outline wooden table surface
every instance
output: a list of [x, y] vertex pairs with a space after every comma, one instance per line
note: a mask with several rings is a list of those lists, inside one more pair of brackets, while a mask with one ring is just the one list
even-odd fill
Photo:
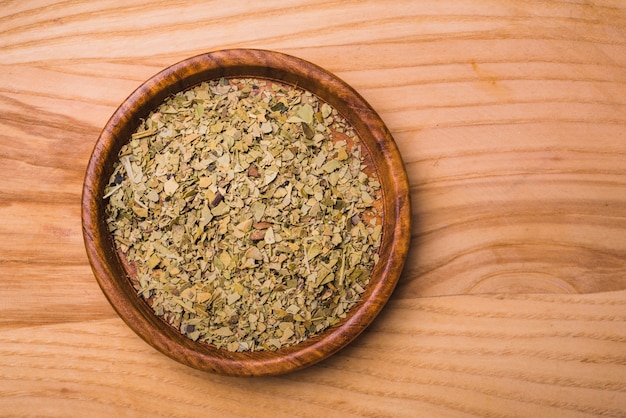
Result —
[[[481, 0], [407, 1], [308, 1], [220, 2], [12, 0], [0, 2], [0, 416], [282, 416], [339, 417], [362, 416], [626, 416], [626, 4], [622, 0], [522, 1]], [[80, 202], [84, 172], [98, 134], [119, 103], [146, 79], [171, 64], [200, 53], [235, 47], [264, 48], [288, 53], [320, 65], [348, 82], [370, 102], [391, 130], [405, 160], [411, 186], [413, 209], [412, 243], [406, 267], [394, 295], [373, 325], [347, 348], [322, 363], [297, 373], [271, 378], [227, 378], [192, 370], [157, 352], [135, 335], [113, 311], [96, 283], [85, 254], [80, 223]]]

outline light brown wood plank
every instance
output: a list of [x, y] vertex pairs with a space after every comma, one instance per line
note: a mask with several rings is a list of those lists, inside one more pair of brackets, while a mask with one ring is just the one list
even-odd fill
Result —
[[[9, 0], [0, 3], [0, 416], [371, 416], [626, 416], [626, 136], [626, 5], [620, 0], [560, 1], [314, 1], [218, 2]], [[231, 379], [201, 373], [175, 363], [142, 342], [115, 314], [93, 278], [84, 250], [80, 220], [80, 204], [85, 167], [100, 131], [118, 105], [142, 82], [165, 67], [195, 54], [232, 47], [265, 48], [293, 54], [330, 70], [353, 86], [379, 113], [394, 136], [407, 167], [413, 202], [412, 243], [403, 276], [388, 306], [361, 338], [327, 361], [298, 373], [267, 379]]]
[[[620, 414], [624, 407], [626, 360], [623, 349], [626, 338], [626, 305], [622, 292], [583, 296], [501, 296], [485, 297], [465, 296], [393, 301], [372, 328], [347, 349], [316, 367], [283, 377], [252, 379], [224, 378], [193, 371], [166, 358], [145, 345], [118, 319], [102, 320], [0, 331], [0, 405], [20, 406], [17, 412], [43, 413], [50, 404], [63, 410], [84, 405], [98, 417], [124, 410], [128, 414], [153, 413], [162, 416], [199, 413], [203, 410], [243, 416], [271, 414], [275, 416], [361, 416], [365, 415], [412, 416], [419, 414], [460, 416], [465, 414], [503, 416], [518, 412], [575, 416]], [[29, 348], [28, 353], [19, 351], [26, 342]]]

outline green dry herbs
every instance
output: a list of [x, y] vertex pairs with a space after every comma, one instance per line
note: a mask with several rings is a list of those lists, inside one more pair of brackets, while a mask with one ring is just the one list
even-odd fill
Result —
[[154, 312], [189, 338], [232, 351], [274, 350], [299, 342], [337, 323], [361, 297], [377, 259], [381, 238], [380, 183], [364, 161], [358, 137], [338, 112], [307, 91], [268, 81], [249, 79], [224, 79], [203, 83], [170, 98], [149, 115], [122, 150], [106, 190], [108, 226], [138, 293], [148, 301]]

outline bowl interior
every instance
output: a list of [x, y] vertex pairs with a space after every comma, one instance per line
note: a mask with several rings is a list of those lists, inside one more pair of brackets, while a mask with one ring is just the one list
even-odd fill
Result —
[[[394, 289], [403, 267], [410, 240], [410, 210], [409, 189], [405, 169], [394, 141], [381, 119], [360, 95], [340, 79], [311, 63], [280, 53], [257, 50], [227, 50], [196, 56], [169, 67], [146, 82], [127, 98], [112, 116], [99, 137], [88, 165], [83, 192], [82, 213], [84, 240], [93, 271], [106, 297], [123, 320], [144, 340], [173, 359], [198, 369], [229, 375], [272, 375], [293, 371], [318, 362], [344, 347], [364, 330], [381, 310]], [[155, 315], [151, 307], [138, 295], [118, 254], [106, 223], [104, 192], [120, 150], [145, 117], [170, 96], [205, 81], [223, 78], [259, 78], [297, 86], [309, 91], [336, 109], [352, 126], [361, 140], [367, 163], [376, 173], [381, 184], [382, 236], [378, 262], [361, 299], [338, 324], [296, 345], [283, 347], [276, 351], [232, 352], [204, 343], [194, 342]]]

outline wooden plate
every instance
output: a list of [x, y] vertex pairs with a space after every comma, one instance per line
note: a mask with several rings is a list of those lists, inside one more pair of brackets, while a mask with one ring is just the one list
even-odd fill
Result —
[[[159, 351], [184, 364], [199, 369], [226, 375], [247, 376], [276, 375], [304, 368], [326, 358], [344, 347], [360, 334], [374, 319], [392, 294], [402, 270], [410, 241], [410, 204], [408, 180], [402, 160], [392, 136], [378, 115], [358, 93], [344, 82], [318, 66], [294, 57], [270, 51], [238, 49], [214, 52], [193, 57], [167, 68], [144, 83], [122, 103], [105, 126], [96, 144], [87, 168], [82, 197], [82, 218], [84, 241], [93, 272], [106, 297], [122, 319], [142, 338]], [[357, 132], [369, 161], [379, 178], [382, 190], [383, 232], [378, 262], [361, 299], [338, 324], [296, 345], [284, 347], [276, 351], [232, 352], [189, 339], [156, 315], [146, 301], [138, 296], [115, 246], [106, 224], [104, 192], [120, 150], [139, 126], [140, 121], [170, 96], [205, 81], [219, 79], [223, 77], [267, 79], [300, 87], [311, 92], [338, 110]]]

